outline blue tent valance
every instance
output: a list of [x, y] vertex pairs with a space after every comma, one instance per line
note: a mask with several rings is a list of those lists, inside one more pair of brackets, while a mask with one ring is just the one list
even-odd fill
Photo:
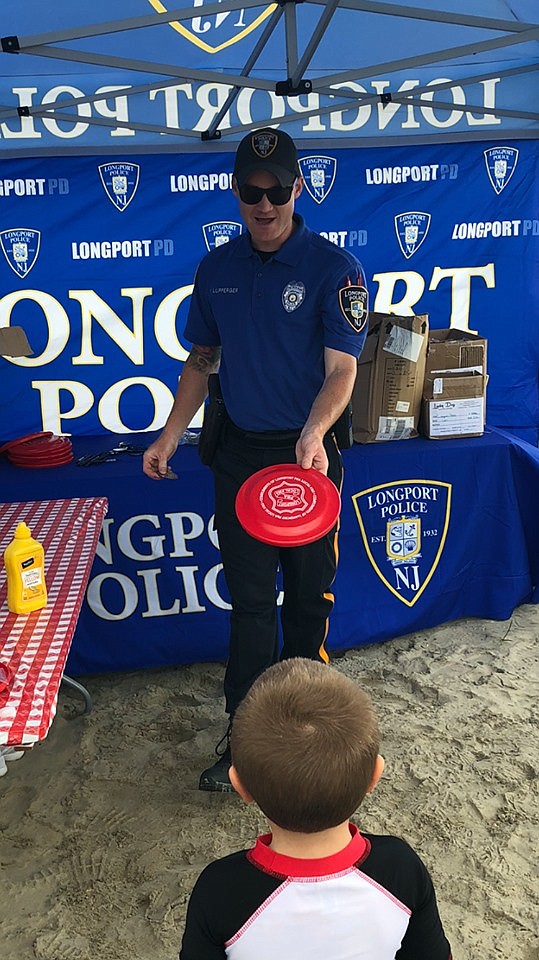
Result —
[[529, 138], [538, 136], [537, 73], [539, 62], [539, 25], [535, 0], [476, 0], [472, 16], [466, 0], [419, 5], [371, 0], [282, 0], [278, 3], [261, 3], [257, 0], [194, 1], [180, 9], [159, 0], [122, 0], [123, 19], [110, 20], [109, 0], [94, 0], [91, 6], [92, 23], [87, 22], [89, 8], [58, 0], [52, 8], [38, 0], [28, 0], [4, 13], [0, 63], [0, 155], [17, 156], [40, 153], [173, 151], [226, 149], [248, 129], [268, 123], [284, 125], [299, 142], [367, 146], [458, 140]]

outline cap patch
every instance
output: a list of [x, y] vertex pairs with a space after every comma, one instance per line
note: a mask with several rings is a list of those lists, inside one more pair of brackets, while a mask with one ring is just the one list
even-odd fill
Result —
[[274, 151], [278, 142], [278, 138], [276, 133], [271, 131], [258, 131], [253, 134], [251, 140], [252, 148], [256, 155], [263, 159], [269, 157]]

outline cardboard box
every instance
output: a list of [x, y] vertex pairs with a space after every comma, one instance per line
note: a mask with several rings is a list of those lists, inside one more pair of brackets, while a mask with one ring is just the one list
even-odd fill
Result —
[[485, 395], [487, 378], [484, 373], [472, 372], [465, 370], [454, 370], [444, 374], [440, 374], [425, 382], [420, 432], [429, 439], [449, 439], [483, 435], [485, 420]]
[[0, 328], [0, 356], [11, 357], [29, 356], [34, 353], [30, 346], [23, 328], [15, 326], [13, 327], [6, 327]]
[[358, 371], [352, 398], [352, 427], [354, 442], [362, 443], [417, 437], [420, 416], [429, 323], [427, 315], [401, 317], [388, 314], [370, 313], [368, 333], [363, 351], [358, 363]]
[[441, 330], [430, 330], [428, 338], [425, 369], [425, 389], [424, 396], [428, 397], [430, 393], [430, 384], [436, 375], [451, 370], [462, 370], [470, 372], [476, 371], [482, 374], [487, 374], [487, 340], [469, 332], [456, 329], [443, 329]]

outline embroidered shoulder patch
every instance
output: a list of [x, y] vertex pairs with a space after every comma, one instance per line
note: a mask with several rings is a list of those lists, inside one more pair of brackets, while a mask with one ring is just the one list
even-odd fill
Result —
[[365, 287], [357, 285], [347, 285], [339, 290], [338, 294], [339, 298], [339, 304], [342, 314], [355, 331], [359, 333], [363, 328], [366, 322], [368, 314], [368, 292]]

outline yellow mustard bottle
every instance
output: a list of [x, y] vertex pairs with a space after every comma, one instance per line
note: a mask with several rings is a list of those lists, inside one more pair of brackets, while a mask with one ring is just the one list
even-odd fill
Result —
[[4, 561], [6, 570], [8, 591], [7, 595], [8, 609], [12, 612], [18, 614], [28, 614], [45, 606], [47, 602], [47, 592], [45, 578], [44, 550], [42, 545], [31, 536], [31, 531], [25, 522], [18, 522], [13, 539], [4, 551]]

